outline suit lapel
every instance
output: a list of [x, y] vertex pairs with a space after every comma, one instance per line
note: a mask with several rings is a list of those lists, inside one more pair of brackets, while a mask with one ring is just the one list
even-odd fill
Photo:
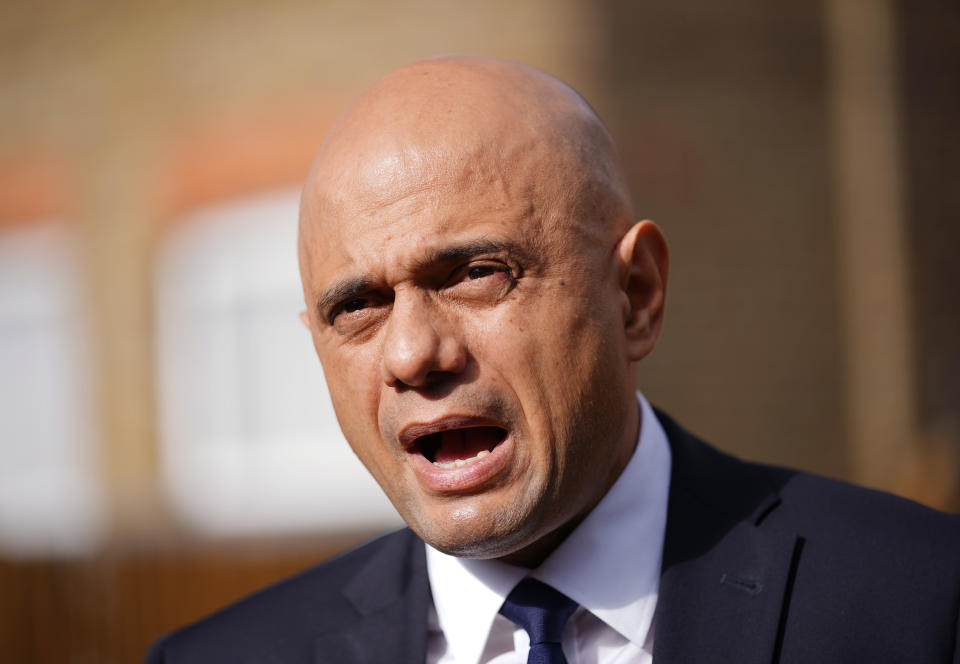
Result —
[[670, 440], [673, 460], [667, 529], [655, 627], [655, 661], [668, 664], [672, 662], [709, 662], [768, 663], [777, 659], [782, 635], [780, 631], [803, 541], [798, 535], [759, 527], [778, 505], [777, 487], [788, 476], [777, 470], [767, 474], [705, 446], [658, 412]]
[[383, 550], [376, 552], [344, 587], [343, 593], [356, 613], [345, 618], [341, 627], [317, 638], [315, 644], [315, 660], [317, 664], [335, 663], [340, 664], [401, 661], [406, 662], [424, 662], [426, 657], [427, 616], [430, 599], [423, 542], [411, 533], [402, 552]]

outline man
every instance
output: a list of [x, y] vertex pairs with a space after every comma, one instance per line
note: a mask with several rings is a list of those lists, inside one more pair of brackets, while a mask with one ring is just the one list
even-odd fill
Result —
[[422, 61], [388, 74], [363, 94], [330, 131], [311, 170], [302, 198], [299, 252], [309, 326], [344, 436], [410, 526], [239, 603], [156, 644], [149, 662], [525, 662], [689, 662], [960, 662], [960, 526], [957, 519], [892, 497], [801, 474], [738, 462], [697, 441], [633, 391], [632, 364], [651, 352], [662, 325], [667, 275], [667, 247], [656, 225], [635, 219], [610, 136], [586, 102], [561, 82], [527, 66], [498, 60], [460, 57]]

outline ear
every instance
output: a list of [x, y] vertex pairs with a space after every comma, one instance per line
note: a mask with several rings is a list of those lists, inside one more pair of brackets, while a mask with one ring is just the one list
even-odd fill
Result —
[[304, 326], [309, 330], [311, 330], [310, 322], [309, 317], [307, 311], [302, 311], [299, 315], [301, 321]]
[[623, 323], [629, 360], [636, 361], [642, 359], [652, 350], [659, 336], [663, 319], [668, 271], [668, 252], [666, 242], [658, 227], [652, 221], [643, 220], [631, 227], [618, 243], [616, 250], [619, 283], [622, 293], [623, 309]]

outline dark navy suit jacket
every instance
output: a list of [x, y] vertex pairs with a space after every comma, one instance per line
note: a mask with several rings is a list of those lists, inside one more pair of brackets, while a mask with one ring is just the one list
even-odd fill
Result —
[[[894, 663], [960, 663], [960, 517], [934, 511], [899, 498], [794, 471], [741, 462], [704, 444], [658, 412], [671, 443], [673, 463], [662, 574], [655, 620], [655, 663]], [[147, 657], [147, 664], [219, 664], [421, 663], [425, 662], [427, 613], [431, 601], [422, 541], [407, 528], [381, 538], [265, 590], [156, 642]]]

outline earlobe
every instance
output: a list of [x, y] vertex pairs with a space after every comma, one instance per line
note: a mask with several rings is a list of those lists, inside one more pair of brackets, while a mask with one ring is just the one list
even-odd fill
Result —
[[623, 322], [628, 354], [631, 361], [638, 361], [647, 355], [653, 348], [659, 336], [664, 312], [668, 269], [668, 254], [666, 242], [658, 227], [652, 221], [644, 220], [635, 224], [621, 239], [617, 247], [618, 273], [623, 302]]

